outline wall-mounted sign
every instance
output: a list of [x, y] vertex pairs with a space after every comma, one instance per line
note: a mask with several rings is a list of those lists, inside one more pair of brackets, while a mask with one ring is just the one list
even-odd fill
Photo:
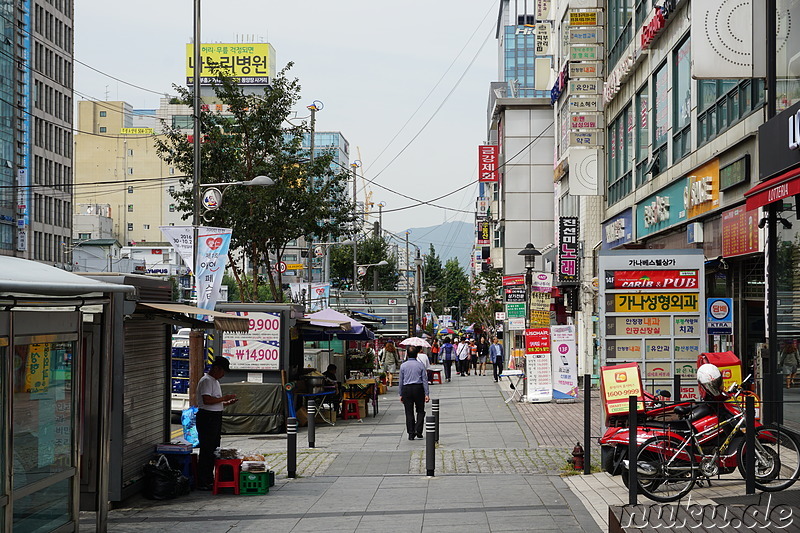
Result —
[[607, 270], [605, 274], [605, 288], [610, 289], [695, 289], [699, 287], [699, 276], [698, 271], [693, 269], [681, 270], [666, 269], [664, 270]]
[[578, 217], [559, 217], [559, 247], [557, 251], [558, 265], [558, 280], [560, 284], [575, 284], [579, 282], [580, 268], [579, 246], [578, 242], [579, 236], [579, 221]]
[[125, 135], [154, 135], [156, 131], [152, 128], [120, 128], [120, 134]]
[[625, 244], [634, 240], [634, 234], [633, 211], [631, 207], [603, 224], [602, 234], [603, 238], [602, 242], [601, 249], [611, 249]]
[[498, 167], [499, 147], [496, 145], [480, 145], [478, 148], [479, 158], [478, 165], [480, 182], [497, 182], [499, 174], [498, 171]]
[[571, 27], [580, 26], [595, 26], [603, 24], [603, 12], [599, 10], [587, 10], [583, 11], [569, 11], [569, 24]]
[[[268, 85], [270, 78], [275, 76], [276, 72], [275, 51], [269, 43], [202, 43], [201, 50], [200, 84], [209, 85], [216, 81], [221, 73], [234, 77], [239, 84], [258, 85]], [[194, 59], [193, 44], [189, 43], [186, 47], [186, 78], [188, 86], [193, 83], [194, 69]]]
[[545, 20], [551, 20], [552, 16], [551, 12], [553, 3], [552, 0], [536, 0], [536, 21]]
[[645, 199], [636, 206], [636, 235], [638, 240], [650, 234], [672, 226], [686, 219], [686, 211], [683, 204], [684, 200], [685, 179], [679, 179], [668, 186], [651, 196]]
[[547, 22], [536, 23], [536, 33], [535, 50], [534, 55], [539, 56], [552, 55], [551, 45], [553, 30], [551, 23]]
[[568, 110], [571, 112], [583, 112], [598, 111], [602, 109], [599, 96], [586, 96], [570, 95], [568, 103]]
[[524, 285], [522, 286], [516, 286], [504, 287], [504, 301], [509, 302], [524, 303], [526, 300], [526, 289]]
[[507, 319], [525, 319], [525, 303], [505, 303], [505, 314]]
[[602, 127], [602, 115], [595, 113], [583, 113], [579, 114], [570, 114], [570, 127], [573, 129], [596, 129]]
[[719, 187], [721, 191], [742, 183], [749, 182], [750, 178], [750, 167], [751, 163], [749, 154], [746, 154], [735, 161], [719, 169]]
[[598, 78], [602, 76], [602, 62], [583, 61], [585, 62], [569, 62], [569, 78]]
[[524, 331], [525, 327], [525, 317], [521, 318], [509, 318], [508, 322], [510, 331]]
[[601, 86], [601, 81], [598, 79], [582, 79], [578, 80], [570, 80], [568, 85], [570, 94], [581, 95], [595, 95], [600, 94]]
[[684, 190], [684, 205], [687, 210], [687, 218], [693, 218], [703, 214], [719, 206], [719, 159], [714, 159], [693, 171], [687, 178]]
[[592, 131], [570, 132], [570, 146], [593, 147], [603, 146], [604, 140], [603, 131]]
[[525, 286], [525, 276], [521, 274], [517, 275], [504, 275], [502, 279], [502, 284], [504, 287], [509, 286]]
[[596, 61], [603, 58], [603, 46], [598, 44], [592, 45], [583, 45], [571, 46], [570, 51], [570, 60], [575, 61]]
[[758, 210], [748, 211], [744, 205], [722, 212], [722, 257], [730, 257], [759, 252], [760, 248], [759, 243]]
[[488, 216], [489, 204], [489, 197], [478, 197], [476, 201], [476, 216], [479, 218], [484, 218]]
[[506, 319], [506, 313], [504, 312], [495, 312], [495, 321], [500, 322], [505, 321]]
[[605, 308], [606, 312], [619, 313], [672, 313], [697, 312], [699, 298], [697, 293], [695, 291], [688, 293], [614, 293], [607, 298]]
[[616, 95], [619, 91], [622, 83], [628, 78], [635, 65], [635, 61], [634, 56], [628, 55], [620, 60], [615, 68], [609, 75], [604, 86], [603, 96], [605, 103], [609, 103]]
[[535, 328], [533, 329], [526, 329], [524, 334], [525, 340], [525, 346], [526, 354], [550, 353], [550, 332], [549, 328]]
[[722, 334], [729, 335], [733, 334], [733, 302], [732, 298], [707, 298], [707, 334], [710, 335]]
[[491, 223], [487, 220], [482, 220], [477, 223], [478, 227], [477, 244], [482, 245], [486, 245], [491, 243]]
[[584, 44], [599, 43], [603, 42], [603, 27], [592, 27], [588, 28], [569, 28], [569, 40], [570, 44]]
[[629, 316], [616, 316], [606, 320], [606, 335], [615, 336], [639, 337], [657, 335], [670, 335], [672, 321], [670, 317], [654, 316], [631, 317]]

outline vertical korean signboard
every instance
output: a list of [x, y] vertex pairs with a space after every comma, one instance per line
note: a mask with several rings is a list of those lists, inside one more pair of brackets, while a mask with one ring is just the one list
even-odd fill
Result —
[[525, 356], [527, 384], [527, 402], [550, 402], [553, 396], [550, 345], [550, 332], [548, 328], [525, 329]]
[[498, 167], [499, 147], [496, 145], [480, 145], [478, 148], [478, 155], [479, 157], [478, 166], [479, 182], [498, 182]]
[[566, 284], [577, 284], [579, 280], [580, 262], [579, 253], [578, 241], [579, 235], [579, 219], [576, 217], [560, 217], [559, 222], [558, 274], [558, 282], [563, 285]]
[[[702, 250], [689, 249], [685, 250], [635, 250], [601, 251], [599, 257], [602, 346], [601, 365], [638, 362], [646, 389], [653, 393], [656, 389], [672, 389], [673, 375], [681, 375], [685, 382], [694, 382], [697, 356], [706, 350], [705, 318], [704, 259]], [[681, 390], [681, 398], [697, 396], [695, 387], [686, 387]]]

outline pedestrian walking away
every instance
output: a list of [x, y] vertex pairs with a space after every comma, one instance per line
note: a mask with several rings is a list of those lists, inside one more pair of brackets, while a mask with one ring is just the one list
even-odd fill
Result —
[[504, 350], [503, 345], [499, 344], [499, 339], [494, 336], [489, 352], [490, 358], [493, 365], [493, 373], [494, 381], [498, 383], [499, 377], [503, 373], [504, 366]]
[[470, 345], [466, 340], [462, 340], [458, 345], [457, 349], [458, 363], [460, 367], [460, 375], [463, 377], [469, 374], [469, 365]]
[[417, 352], [417, 360], [423, 364], [426, 370], [427, 380], [430, 385], [432, 378], [432, 372], [430, 369], [430, 361], [428, 356], [421, 347]]
[[393, 386], [393, 378], [401, 362], [394, 343], [389, 340], [379, 354], [379, 358], [382, 371], [386, 374], [387, 386]]
[[427, 370], [424, 364], [416, 359], [420, 350], [419, 346], [409, 346], [407, 350], [407, 360], [400, 366], [399, 387], [399, 399], [404, 404], [407, 431], [409, 440], [422, 439], [425, 420], [425, 403], [429, 401], [429, 389], [427, 377]]
[[798, 353], [798, 349], [796, 341], [790, 341], [785, 342], [780, 354], [779, 364], [783, 367], [783, 372], [785, 375], [787, 389], [791, 388], [799, 365], [800, 365], [800, 353]]
[[451, 382], [452, 363], [456, 360], [455, 349], [449, 337], [446, 337], [440, 351], [444, 368], [444, 373], [446, 382]]
[[198, 481], [198, 490], [211, 490], [214, 481], [213, 472], [215, 450], [220, 447], [223, 408], [236, 402], [237, 398], [235, 394], [222, 395], [219, 379], [223, 377], [230, 367], [228, 359], [217, 355], [208, 372], [199, 380], [196, 391], [196, 399], [198, 410], [196, 417], [196, 426], [199, 440]]

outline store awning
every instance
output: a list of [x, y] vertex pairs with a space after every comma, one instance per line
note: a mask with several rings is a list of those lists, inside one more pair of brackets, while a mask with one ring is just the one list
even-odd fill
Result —
[[352, 315], [358, 319], [362, 322], [373, 322], [378, 323], [382, 325], [386, 325], [386, 318], [382, 317], [372, 314], [361, 311], [349, 311], [351, 315]]
[[143, 303], [139, 302], [138, 307], [148, 308], [163, 313], [168, 313], [174, 315], [203, 315], [213, 317], [213, 323], [197, 319], [193, 317], [181, 316], [182, 321], [190, 323], [194, 327], [205, 329], [213, 328], [219, 331], [228, 332], [241, 332], [246, 333], [249, 329], [249, 319], [245, 317], [241, 317], [217, 311], [202, 309], [197, 307], [176, 303]]
[[746, 200], [746, 210], [753, 210], [779, 200], [797, 195], [800, 195], [800, 166], [761, 183], [744, 193]]

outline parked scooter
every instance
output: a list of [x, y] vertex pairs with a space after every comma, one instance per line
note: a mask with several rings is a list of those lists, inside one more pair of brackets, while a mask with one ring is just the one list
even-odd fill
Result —
[[[704, 364], [698, 370], [697, 376], [703, 401], [666, 405], [654, 396], [645, 397], [644, 421], [635, 428], [638, 452], [634, 462], [627, 457], [630, 431], [626, 416], [608, 419], [607, 423], [610, 427], [600, 439], [603, 469], [613, 475], [622, 474], [626, 487], [628, 479], [627, 469], [631, 463], [636, 464], [640, 492], [652, 500], [665, 502], [674, 501], [686, 495], [698, 479], [710, 483], [710, 478], [738, 469], [744, 478], [745, 434], [745, 416], [742, 398], [750, 392], [734, 383], [727, 391], [722, 391], [722, 374], [714, 364]], [[777, 427], [765, 426], [755, 420], [756, 487], [766, 491], [781, 490], [793, 484], [800, 475], [800, 447], [792, 435]]]

